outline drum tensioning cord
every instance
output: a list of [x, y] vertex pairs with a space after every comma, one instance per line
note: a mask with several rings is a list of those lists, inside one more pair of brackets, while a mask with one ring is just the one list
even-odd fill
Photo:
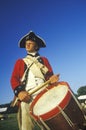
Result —
[[79, 102], [76, 98], [72, 91], [69, 89], [68, 89], [73, 98], [77, 104], [79, 108], [82, 112], [84, 116], [85, 121], [86, 119], [86, 118], [83, 111], [81, 106]]
[[[58, 108], [61, 112], [64, 117], [70, 126], [74, 129], [76, 129], [74, 127], [75, 125], [74, 124], [67, 115], [62, 109], [60, 106], [57, 106]], [[82, 111], [83, 113], [82, 108], [80, 104], [70, 89], [68, 89], [70, 93], [74, 99], [78, 106], [81, 111]], [[85, 116], [84, 117], [85, 119]]]
[[76, 126], [74, 124], [67, 115], [62, 109], [60, 106], [57, 106], [58, 108], [61, 112], [63, 116], [71, 127], [75, 130], [74, 126]]
[[37, 122], [37, 124], [41, 129], [42, 130], [44, 129], [42, 129], [43, 127], [44, 126], [46, 129], [47, 130], [51, 130], [48, 126], [39, 115], [38, 117], [40, 121], [43, 125], [43, 126], [40, 126], [42, 125], [36, 120], [35, 119], [32, 115], [31, 117], [34, 121], [36, 124]]
[[[59, 105], [58, 108], [61, 112], [63, 116], [66, 120], [70, 126], [71, 127], [75, 130], [74, 126], [76, 126], [74, 124], [67, 115], [66, 113], [65, 115], [65, 113]], [[43, 120], [39, 115], [38, 117], [40, 121], [46, 129], [47, 130], [51, 130], [49, 127]], [[38, 125], [41, 129], [41, 127], [40, 124], [36, 121], [35, 121]], [[34, 118], [33, 117], [33, 119], [34, 119]]]
[[48, 126], [39, 115], [39, 118], [41, 122], [44, 126], [46, 129], [47, 130], [51, 130]]
[[[74, 129], [74, 124], [67, 115], [62, 109], [60, 106], [57, 106], [58, 108], [61, 112], [63, 116], [71, 127]], [[47, 130], [51, 130], [49, 127], [43, 120], [39, 115], [38, 117], [40, 121], [46, 129]], [[33, 118], [40, 128], [41, 128], [40, 124], [31, 116]]]

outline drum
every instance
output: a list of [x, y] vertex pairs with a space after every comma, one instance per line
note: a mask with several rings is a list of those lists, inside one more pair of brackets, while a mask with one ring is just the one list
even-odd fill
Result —
[[32, 102], [30, 108], [30, 113], [31, 115], [34, 119], [36, 121], [47, 130], [78, 130], [83, 128], [83, 123], [85, 120], [84, 115], [82, 111], [82, 109], [78, 101], [75, 97], [70, 88], [67, 82], [59, 82], [57, 83], [52, 85], [47, 87], [47, 88], [40, 92]]

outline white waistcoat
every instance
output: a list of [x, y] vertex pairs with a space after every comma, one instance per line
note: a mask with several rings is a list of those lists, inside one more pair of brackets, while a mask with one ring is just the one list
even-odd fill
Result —
[[[43, 82], [44, 84], [45, 79], [43, 73], [46, 74], [48, 70], [47, 67], [42, 64], [38, 62], [37, 58], [28, 56], [29, 57], [27, 57], [23, 59], [25, 63], [26, 63], [29, 68], [29, 72], [28, 73], [26, 87], [26, 91], [28, 91], [34, 88], [35, 87], [36, 87], [42, 84]], [[37, 91], [34, 95], [33, 93], [33, 96], [38, 94], [40, 91], [41, 90]]]

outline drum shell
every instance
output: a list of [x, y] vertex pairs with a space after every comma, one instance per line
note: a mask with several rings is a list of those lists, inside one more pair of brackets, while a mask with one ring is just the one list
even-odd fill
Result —
[[[79, 108], [75, 102], [76, 101], [72, 98], [74, 97], [71, 97], [69, 104], [65, 107], [63, 111], [64, 111], [66, 115], [67, 115], [74, 125], [74, 126], [71, 127], [68, 123], [67, 120], [66, 120], [61, 112], [56, 115], [52, 118], [48, 120], [45, 121], [45, 122], [49, 127], [51, 130], [76, 130], [83, 129], [83, 124], [85, 121], [83, 113]], [[40, 120], [39, 122], [41, 123]]]
[[[62, 111], [66, 114], [69, 119], [73, 124], [73, 126], [70, 126], [70, 125], [66, 119], [65, 118], [61, 111], [60, 111], [52, 116], [48, 119], [43, 119], [43, 120], [45, 123], [50, 129], [51, 130], [79, 130], [79, 128], [83, 128], [83, 122], [85, 121], [84, 116], [82, 111], [79, 107], [74, 99], [71, 94], [71, 90], [67, 92], [70, 94], [68, 95], [70, 95], [67, 103], [63, 109], [62, 107]], [[36, 117], [32, 111], [32, 107], [31, 109], [31, 114], [35, 120], [39, 122], [39, 124], [43, 125], [41, 121], [40, 122], [40, 117]], [[69, 88], [69, 85], [67, 83], [63, 82], [59, 83], [65, 85], [67, 85]], [[44, 94], [46, 92], [45, 90]], [[52, 86], [51, 89], [53, 88]]]

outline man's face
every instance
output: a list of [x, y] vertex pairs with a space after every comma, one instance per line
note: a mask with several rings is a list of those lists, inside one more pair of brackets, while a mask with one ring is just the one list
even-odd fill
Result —
[[27, 40], [25, 44], [25, 47], [28, 52], [35, 52], [38, 48], [37, 44], [33, 41], [29, 40]]

